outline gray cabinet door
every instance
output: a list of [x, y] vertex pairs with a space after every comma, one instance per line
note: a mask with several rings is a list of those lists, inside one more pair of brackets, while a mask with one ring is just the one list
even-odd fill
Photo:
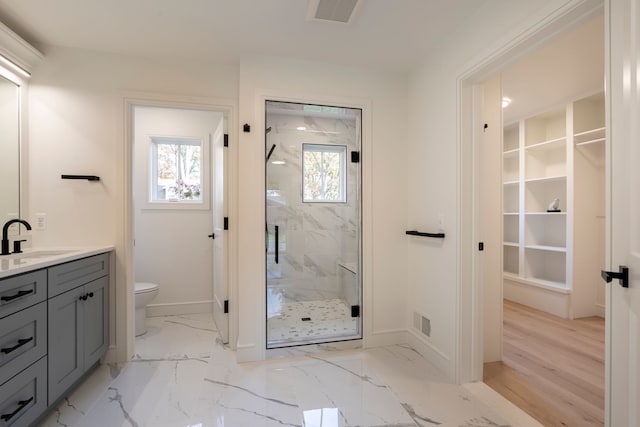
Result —
[[94, 281], [84, 286], [84, 291], [87, 296], [87, 300], [83, 302], [84, 308], [84, 334], [85, 338], [84, 349], [84, 356], [85, 370], [89, 368], [101, 358], [105, 353], [109, 344], [108, 323], [109, 277], [107, 276]]
[[109, 254], [105, 253], [54, 266], [48, 269], [48, 294], [49, 298], [83, 285], [91, 281], [109, 274]]
[[80, 287], [48, 300], [48, 317], [49, 337], [48, 366], [49, 377], [48, 392], [48, 404], [54, 403], [56, 399], [79, 379], [84, 372], [84, 331], [83, 312], [84, 302], [81, 298], [84, 294], [84, 288]]

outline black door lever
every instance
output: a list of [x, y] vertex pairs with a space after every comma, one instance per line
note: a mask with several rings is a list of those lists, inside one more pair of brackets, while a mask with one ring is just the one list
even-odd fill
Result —
[[619, 266], [619, 272], [601, 271], [601, 277], [608, 283], [614, 279], [618, 279], [621, 286], [625, 288], [629, 287], [629, 271], [628, 267], [624, 266]]

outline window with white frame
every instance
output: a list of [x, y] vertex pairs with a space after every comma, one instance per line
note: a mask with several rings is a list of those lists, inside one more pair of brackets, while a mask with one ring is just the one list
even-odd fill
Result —
[[203, 152], [203, 144], [202, 139], [169, 137], [151, 137], [150, 152], [151, 159], [150, 196], [150, 202], [202, 203], [203, 197], [204, 171], [206, 158]]
[[347, 146], [316, 144], [303, 144], [303, 202], [325, 202], [346, 203], [346, 158]]

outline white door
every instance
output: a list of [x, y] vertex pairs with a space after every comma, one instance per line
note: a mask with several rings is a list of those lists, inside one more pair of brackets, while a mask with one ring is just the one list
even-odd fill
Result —
[[607, 424], [612, 427], [623, 426], [640, 427], [640, 113], [639, 97], [640, 75], [640, 0], [609, 0], [608, 14], [610, 35], [607, 74], [610, 108], [610, 145], [611, 149], [610, 184], [611, 205], [608, 235], [610, 242], [609, 271], [617, 272], [621, 264], [629, 268], [629, 288], [623, 288], [615, 278], [608, 289], [607, 368], [609, 383], [607, 398]]
[[229, 338], [228, 317], [228, 287], [227, 264], [227, 243], [225, 227], [225, 218], [227, 214], [225, 203], [227, 187], [225, 181], [226, 159], [226, 151], [224, 145], [224, 120], [221, 121], [213, 136], [212, 146], [213, 158], [213, 236], [214, 240], [213, 259], [213, 309], [214, 319], [221, 338], [224, 343], [228, 343]]

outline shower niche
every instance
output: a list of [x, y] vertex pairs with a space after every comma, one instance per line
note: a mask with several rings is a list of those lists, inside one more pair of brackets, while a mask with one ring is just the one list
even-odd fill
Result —
[[362, 110], [352, 108], [273, 101], [266, 101], [265, 157], [266, 163], [266, 322], [267, 349], [358, 339], [362, 339], [361, 304], [361, 172], [360, 155]]

